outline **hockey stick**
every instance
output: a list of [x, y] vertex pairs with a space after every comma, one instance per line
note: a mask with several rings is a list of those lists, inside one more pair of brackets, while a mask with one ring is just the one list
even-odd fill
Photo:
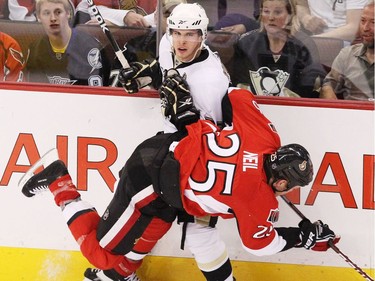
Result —
[[[117, 57], [121, 64], [122, 68], [129, 68], [130, 66], [121, 49], [118, 44], [113, 35], [106, 24], [105, 21], [96, 5], [93, 0], [86, 0], [89, 6], [89, 12], [95, 17], [99, 24], [103, 32], [106, 36], [115, 52], [116, 57]], [[151, 83], [150, 78], [146, 77], [141, 77], [136, 79], [139, 88], [143, 88], [142, 87]]]
[[[352, 267], [363, 277], [367, 280], [370, 281], [375, 281], [371, 277], [358, 266], [352, 261], [350, 260], [348, 256], [341, 252], [341, 250], [334, 244], [332, 239], [331, 238], [328, 242], [328, 245], [338, 254]], [[284, 196], [281, 196], [284, 201], [293, 209], [301, 219], [307, 219], [301, 211], [288, 199]]]
[[94, 16], [98, 22], [102, 30], [108, 39], [115, 52], [116, 56], [119, 60], [123, 68], [128, 68], [130, 67], [128, 62], [113, 35], [107, 26], [104, 19], [98, 9], [93, 0], [87, 0], [87, 2], [89, 6], [89, 10]]

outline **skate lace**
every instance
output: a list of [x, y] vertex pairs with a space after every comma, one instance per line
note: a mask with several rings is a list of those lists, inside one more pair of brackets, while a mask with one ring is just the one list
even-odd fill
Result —
[[31, 191], [30, 189], [30, 193], [35, 195], [43, 192], [47, 189], [48, 189], [48, 185], [41, 185], [34, 187]]
[[97, 278], [97, 273], [103, 270], [95, 268], [94, 268], [92, 268], [90, 269], [91, 273], [95, 274], [96, 278], [92, 280], [95, 281], [101, 281], [101, 280], [98, 276]]
[[[132, 272], [132, 274], [126, 277], [124, 277], [123, 281], [141, 281], [134, 272], [133, 274]], [[95, 274], [95, 275], [103, 270], [96, 268], [91, 268], [91, 272]], [[92, 281], [101, 281], [101, 279], [100, 278], [96, 278]]]

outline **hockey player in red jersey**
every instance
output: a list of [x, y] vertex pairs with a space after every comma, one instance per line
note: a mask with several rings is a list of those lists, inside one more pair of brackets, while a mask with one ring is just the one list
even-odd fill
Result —
[[23, 71], [25, 64], [25, 62], [21, 48], [17, 41], [12, 37], [0, 31], [0, 66], [1, 64], [0, 73], [0, 81], [11, 81], [18, 82], [23, 81]]
[[[320, 221], [313, 223], [303, 219], [298, 227], [274, 228], [278, 215], [278, 203], [275, 197], [311, 183], [313, 176], [313, 168], [310, 156], [306, 149], [298, 144], [280, 146], [280, 139], [272, 123], [261, 113], [252, 93], [242, 89], [230, 88], [223, 100], [226, 125], [222, 130], [209, 120], [199, 120], [199, 113], [192, 104], [185, 103], [188, 88], [178, 79], [172, 79], [168, 85], [163, 84], [160, 91], [165, 103], [165, 112], [169, 114], [171, 122], [181, 131], [171, 134], [160, 134], [146, 140], [137, 147], [120, 172], [120, 179], [114, 196], [101, 219], [91, 204], [82, 200], [63, 162], [58, 160], [57, 151], [53, 150], [36, 163], [21, 179], [19, 184], [25, 196], [31, 197], [41, 191], [48, 189], [53, 193], [56, 204], [61, 208], [69, 228], [78, 243], [83, 254], [91, 263], [103, 271], [85, 273], [86, 280], [139, 280], [135, 273], [144, 258], [169, 229], [178, 213], [201, 217], [207, 215], [236, 219], [241, 242], [246, 250], [255, 255], [269, 255], [295, 247], [317, 250], [328, 250], [328, 239], [338, 240], [333, 231]], [[189, 242], [205, 239], [207, 246], [212, 248], [212, 254], [216, 253], [215, 237], [206, 237], [203, 231]], [[221, 275], [205, 274], [207, 280], [234, 280], [230, 272], [221, 272]], [[46, 169], [34, 175], [35, 171], [43, 165]]]
[[[278, 217], [278, 204], [275, 196], [291, 189], [306, 185], [313, 179], [313, 169], [309, 154], [302, 146], [296, 144], [280, 147], [280, 141], [278, 133], [272, 123], [262, 114], [251, 93], [243, 90], [233, 89], [228, 96], [229, 101], [223, 103], [232, 108], [223, 111], [233, 113], [226, 121], [233, 125], [220, 130], [208, 122], [201, 121], [188, 127], [188, 135], [180, 141], [174, 150], [174, 156], [180, 164], [180, 185], [183, 207], [189, 214], [200, 217], [205, 215], [220, 216], [224, 218], [236, 218], [242, 243], [246, 250], [255, 255], [267, 255], [277, 253], [284, 249], [288, 241], [291, 247], [297, 244], [298, 234], [289, 239], [281, 237], [272, 225]], [[281, 161], [286, 161], [284, 169], [276, 172], [282, 166]], [[281, 160], [281, 156], [287, 159]]]

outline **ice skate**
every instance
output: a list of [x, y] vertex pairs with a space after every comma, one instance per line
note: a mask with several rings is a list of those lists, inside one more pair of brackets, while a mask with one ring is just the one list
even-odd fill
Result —
[[[20, 180], [18, 186], [22, 189], [22, 193], [28, 197], [32, 197], [37, 194], [46, 190], [48, 190], [50, 184], [59, 178], [69, 173], [63, 161], [59, 160], [58, 155], [57, 149], [51, 149], [36, 162], [25, 174]], [[39, 173], [35, 174], [33, 173], [42, 166], [46, 167]]]
[[108, 277], [106, 274], [110, 275], [113, 275], [113, 271], [109, 272], [107, 270], [105, 275], [104, 271], [99, 269], [93, 268], [87, 268], [84, 274], [85, 279], [82, 281], [140, 281], [140, 280], [135, 273], [133, 273], [129, 276], [125, 277], [122, 277], [117, 274], [116, 275], [118, 276], [114, 277], [115, 276]]

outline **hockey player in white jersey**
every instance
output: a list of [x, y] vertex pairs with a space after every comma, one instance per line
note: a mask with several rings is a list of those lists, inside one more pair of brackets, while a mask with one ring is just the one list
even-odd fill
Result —
[[[124, 88], [130, 93], [136, 93], [141, 88], [149, 85], [157, 90], [162, 82], [175, 84], [172, 78], [178, 75], [185, 79], [190, 89], [190, 93], [194, 101], [195, 107], [199, 110], [202, 119], [209, 119], [217, 123], [222, 121], [221, 101], [226, 92], [230, 82], [229, 76], [217, 54], [210, 50], [205, 43], [207, 36], [207, 28], [209, 21], [204, 9], [198, 3], [190, 4], [183, 3], [176, 6], [167, 20], [167, 28], [166, 33], [162, 38], [159, 47], [159, 56], [158, 60], [130, 63], [131, 67], [122, 70], [119, 78], [123, 83]], [[165, 132], [172, 132], [177, 129], [166, 118], [164, 129]], [[145, 85], [139, 85], [139, 79], [143, 77], [151, 77], [152, 83]]]
[[[120, 70], [119, 79], [128, 93], [137, 93], [140, 88], [150, 86], [155, 89], [159, 89], [163, 83], [163, 89], [170, 89], [172, 93], [178, 91], [178, 102], [181, 107], [194, 101], [195, 108], [200, 111], [200, 119], [210, 119], [219, 125], [222, 120], [222, 114], [221, 105], [222, 99], [225, 95], [230, 84], [230, 79], [217, 54], [211, 51], [205, 42], [209, 20], [204, 9], [198, 3], [190, 4], [183, 3], [176, 6], [167, 20], [167, 27], [166, 34], [162, 37], [159, 47], [159, 60], [146, 60], [142, 62], [130, 62], [130, 68]], [[186, 247], [192, 252], [199, 267], [206, 279], [210, 281], [228, 281], [235, 280], [232, 273], [232, 269], [225, 245], [221, 239], [215, 226], [217, 218], [196, 218], [186, 215], [178, 219], [185, 224], [184, 238]], [[164, 122], [164, 133], [170, 133], [179, 130], [170, 121], [170, 113], [164, 109], [164, 94], [160, 92]], [[87, 269], [85, 275], [88, 280], [108, 280], [103, 279], [105, 272], [95, 269]], [[148, 77], [149, 84], [142, 84], [143, 77]], [[197, 240], [194, 234], [198, 234], [201, 239]], [[186, 97], [185, 101], [181, 96]]]

